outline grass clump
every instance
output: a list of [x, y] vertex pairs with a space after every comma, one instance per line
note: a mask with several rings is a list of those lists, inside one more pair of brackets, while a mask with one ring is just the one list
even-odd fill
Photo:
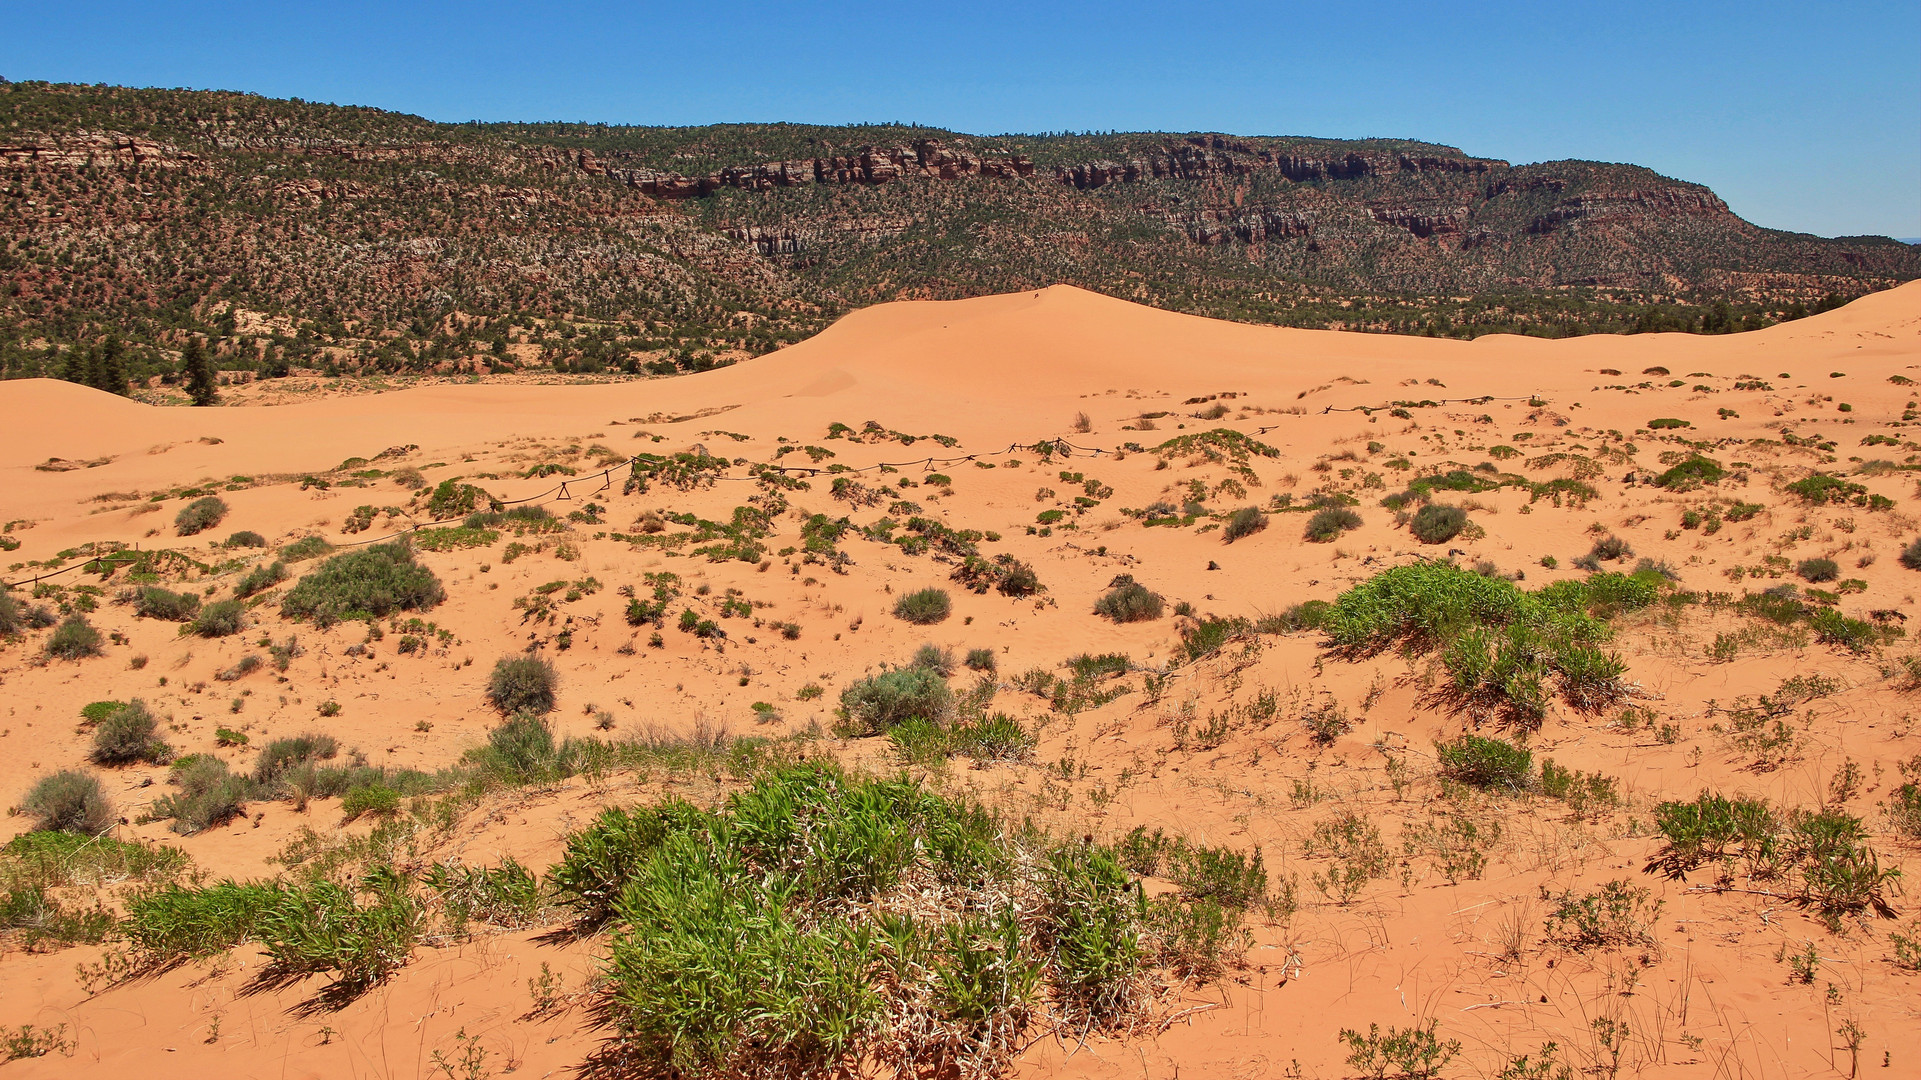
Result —
[[1650, 890], [1625, 880], [1613, 880], [1603, 884], [1600, 889], [1577, 895], [1570, 891], [1562, 894], [1545, 920], [1546, 940], [1572, 951], [1584, 953], [1598, 949], [1639, 949], [1651, 953], [1659, 948], [1653, 929], [1663, 902], [1651, 898]]
[[88, 836], [102, 835], [118, 822], [98, 778], [84, 771], [66, 770], [43, 778], [36, 783], [19, 808], [32, 819], [32, 830], [42, 832], [65, 832]]
[[45, 655], [53, 659], [76, 660], [101, 655], [103, 651], [104, 637], [83, 615], [75, 614], [60, 623], [49, 637], [44, 647]]
[[228, 505], [217, 496], [204, 496], [189, 503], [178, 512], [174, 522], [178, 535], [184, 537], [198, 534], [219, 524], [228, 513]]
[[223, 546], [230, 548], [263, 548], [267, 546], [267, 541], [260, 533], [248, 530], [241, 530], [233, 533], [223, 542]]
[[909, 666], [857, 681], [844, 689], [841, 696], [841, 707], [854, 731], [862, 735], [883, 735], [899, 724], [916, 719], [933, 723], [944, 719], [953, 709], [953, 694], [941, 672], [927, 667]]
[[1304, 539], [1318, 543], [1333, 542], [1345, 532], [1361, 526], [1361, 519], [1358, 513], [1345, 507], [1333, 507], [1329, 506], [1317, 511], [1310, 517], [1304, 529]]
[[965, 666], [974, 671], [990, 673], [994, 672], [997, 667], [996, 655], [992, 649], [986, 648], [975, 648], [968, 651], [965, 658]]
[[307, 561], [326, 554], [332, 550], [332, 545], [321, 536], [308, 536], [287, 545], [280, 550], [280, 558], [286, 562], [296, 562]]
[[136, 616], [178, 622], [189, 621], [200, 608], [200, 597], [191, 593], [178, 593], [156, 586], [145, 586], [136, 594], [133, 606]]
[[1410, 533], [1418, 540], [1427, 544], [1445, 543], [1458, 535], [1468, 526], [1467, 512], [1459, 507], [1434, 503], [1430, 503], [1417, 510], [1409, 522]]
[[1534, 780], [1531, 753], [1502, 739], [1465, 734], [1452, 741], [1435, 743], [1439, 777], [1481, 789], [1513, 794], [1529, 790]]
[[256, 761], [253, 776], [254, 782], [265, 790], [276, 792], [282, 788], [284, 779], [297, 770], [310, 767], [318, 762], [334, 758], [338, 752], [338, 742], [331, 735], [310, 733], [271, 741], [261, 749]]
[[412, 549], [401, 541], [373, 546], [329, 559], [314, 571], [301, 578], [282, 600], [282, 614], [295, 618], [307, 618], [324, 627], [343, 620], [382, 617], [403, 610], [429, 610], [446, 597], [443, 587], [432, 571], [416, 562]]
[[198, 636], [209, 638], [225, 637], [239, 632], [243, 625], [244, 608], [239, 600], [229, 599], [205, 604], [190, 624], [191, 631]]
[[170, 771], [168, 782], [179, 790], [157, 798], [147, 815], [148, 820], [170, 820], [173, 832], [188, 835], [221, 825], [244, 815], [246, 803], [258, 796], [257, 786], [246, 776], [232, 773], [224, 760], [209, 754], [195, 754], [179, 759]]
[[1130, 575], [1121, 575], [1111, 583], [1110, 590], [1097, 601], [1094, 610], [1096, 614], [1110, 619], [1117, 623], [1126, 623], [1151, 620], [1161, 617], [1165, 606], [1162, 597], [1134, 580]]
[[1839, 573], [1839, 566], [1834, 560], [1823, 558], [1811, 558], [1800, 562], [1795, 569], [1797, 576], [1810, 583], [1822, 583], [1837, 580]]
[[928, 625], [944, 621], [951, 613], [951, 599], [946, 591], [938, 588], [925, 588], [899, 597], [893, 608], [893, 614], [904, 621], [918, 625]]
[[12, 636], [21, 632], [27, 625], [26, 614], [18, 600], [4, 586], [0, 586], [0, 637]]
[[276, 561], [271, 563], [257, 566], [248, 571], [235, 585], [234, 594], [237, 599], [244, 599], [253, 596], [286, 580], [289, 575], [284, 562]]
[[559, 677], [552, 664], [543, 658], [528, 656], [499, 659], [489, 678], [487, 694], [492, 704], [504, 714], [530, 713], [544, 714], [554, 709]]
[[142, 762], [158, 764], [168, 761], [172, 750], [157, 733], [158, 721], [142, 700], [135, 699], [126, 706], [110, 714], [95, 727], [90, 757], [94, 763], [109, 766], [119, 766]]
[[1230, 544], [1239, 539], [1253, 535], [1265, 529], [1268, 523], [1267, 516], [1257, 507], [1250, 506], [1239, 509], [1232, 513], [1222, 527], [1223, 541]]

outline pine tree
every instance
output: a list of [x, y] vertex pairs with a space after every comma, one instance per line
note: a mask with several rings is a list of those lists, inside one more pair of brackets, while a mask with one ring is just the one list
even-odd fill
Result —
[[99, 382], [95, 383], [96, 388], [111, 393], [124, 396], [128, 394], [128, 380], [122, 343], [117, 336], [109, 335], [101, 348], [99, 364]]
[[190, 335], [183, 351], [181, 369], [186, 381], [186, 387], [194, 406], [211, 406], [217, 402], [216, 380], [213, 366], [198, 337]]
[[63, 380], [82, 385], [88, 384], [87, 370], [90, 364], [89, 350], [77, 343], [66, 350], [59, 369], [59, 377]]

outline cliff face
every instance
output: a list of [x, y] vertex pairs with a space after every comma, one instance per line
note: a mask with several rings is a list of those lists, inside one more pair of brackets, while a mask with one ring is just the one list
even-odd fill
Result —
[[763, 350], [813, 331], [850, 306], [903, 297], [950, 298], [1068, 283], [1178, 310], [1263, 321], [1297, 321], [1304, 304], [1336, 314], [1389, 297], [1506, 296], [1505, 311], [1594, 288], [1572, 327], [1610, 325], [1609, 305], [1735, 301], [1777, 307], [1921, 278], [1921, 249], [1868, 238], [1826, 240], [1756, 228], [1707, 189], [1633, 166], [1570, 161], [1517, 165], [1413, 141], [1136, 134], [981, 137], [903, 126], [730, 125], [690, 128], [431, 123], [417, 117], [232, 94], [0, 83], [0, 364], [91, 325], [183, 327], [233, 307], [277, 311], [426, 327], [450, 313], [589, 316], [685, 353], [700, 347]]

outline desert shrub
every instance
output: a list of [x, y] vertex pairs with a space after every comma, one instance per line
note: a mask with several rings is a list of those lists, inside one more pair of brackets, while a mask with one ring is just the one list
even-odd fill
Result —
[[1703, 791], [1694, 801], [1665, 801], [1656, 808], [1655, 827], [1665, 840], [1664, 849], [1649, 862], [1647, 870], [1659, 870], [1676, 879], [1706, 863], [1739, 855], [1751, 862], [1771, 861], [1777, 850], [1781, 824], [1764, 800], [1734, 799]]
[[561, 772], [558, 749], [552, 728], [544, 718], [534, 712], [520, 712], [506, 718], [490, 732], [485, 760], [496, 771], [519, 783], [532, 783], [558, 778]]
[[580, 923], [587, 929], [597, 928], [613, 915], [623, 890], [670, 832], [687, 830], [703, 819], [703, 812], [675, 799], [652, 807], [606, 808], [589, 827], [569, 837], [565, 854], [549, 873], [557, 901], [574, 912]]
[[1259, 532], [1266, 528], [1268, 523], [1267, 517], [1258, 507], [1244, 507], [1233, 512], [1221, 529], [1224, 542], [1230, 543]]
[[1690, 427], [1690, 422], [1676, 418], [1658, 418], [1648, 422], [1645, 427], [1655, 430], [1674, 429]]
[[230, 599], [207, 603], [190, 624], [192, 631], [199, 636], [211, 638], [229, 636], [242, 630], [244, 608], [239, 600]]
[[178, 593], [156, 586], [145, 586], [140, 589], [135, 598], [134, 611], [137, 616], [179, 622], [190, 620], [200, 607], [200, 597], [191, 593]]
[[1245, 637], [1253, 625], [1240, 617], [1203, 619], [1197, 624], [1183, 630], [1178, 655], [1180, 659], [1190, 662], [1199, 660], [1214, 653], [1230, 642]]
[[519, 656], [500, 659], [490, 675], [487, 694], [494, 706], [505, 714], [528, 712], [543, 715], [554, 708], [559, 677], [551, 663], [542, 658], [530, 656]]
[[276, 561], [272, 563], [256, 566], [243, 575], [235, 585], [234, 592], [236, 598], [245, 599], [265, 590], [287, 579], [288, 575], [284, 562]]
[[1126, 623], [1161, 618], [1164, 606], [1162, 597], [1124, 574], [1096, 603], [1094, 610], [1096, 614], [1110, 619], [1117, 623]]
[[863, 735], [883, 734], [896, 725], [911, 719], [938, 721], [944, 719], [952, 708], [952, 692], [939, 672], [923, 667], [905, 667], [857, 681], [842, 691], [841, 705], [850, 723]]
[[189, 888], [176, 885], [151, 892], [137, 893], [129, 900], [126, 918], [119, 929], [127, 939], [136, 964], [145, 969], [159, 969], [183, 962], [218, 955], [255, 936], [263, 916], [285, 898], [286, 888], [275, 883], [226, 881], [202, 888]]
[[320, 536], [308, 536], [287, 545], [280, 550], [280, 559], [290, 563], [310, 560], [325, 554], [332, 550], [332, 545]]
[[332, 558], [299, 580], [282, 601], [282, 613], [293, 618], [309, 618], [322, 627], [347, 619], [383, 617], [401, 610], [428, 610], [445, 598], [444, 588], [431, 570], [418, 564], [411, 549], [401, 541], [373, 546]]
[[911, 662], [912, 666], [926, 668], [946, 677], [951, 676], [957, 666], [956, 659], [952, 650], [929, 643], [922, 646], [917, 649]]
[[21, 632], [26, 626], [27, 620], [21, 605], [6, 587], [0, 585], [0, 636], [10, 636]]
[[248, 530], [241, 530], [233, 533], [223, 542], [225, 547], [232, 548], [263, 548], [267, 546], [267, 541], [260, 533]]
[[228, 504], [216, 496], [206, 496], [193, 500], [181, 509], [176, 516], [174, 524], [179, 535], [184, 537], [198, 534], [218, 524], [228, 513]]
[[1546, 939], [1577, 953], [1601, 948], [1654, 950], [1659, 947], [1652, 930], [1663, 902], [1652, 899], [1648, 889], [1625, 880], [1613, 880], [1603, 884], [1600, 889], [1579, 895], [1565, 891], [1555, 902], [1556, 906], [1545, 918]]
[[158, 721], [142, 700], [135, 699], [126, 706], [112, 713], [95, 727], [90, 759], [97, 764], [115, 766], [140, 762], [161, 763], [167, 760], [172, 750], [157, 734]]
[[1044, 590], [1033, 567], [1027, 563], [1005, 555], [996, 557], [995, 562], [1000, 571], [996, 587], [1003, 595], [1019, 598], [1033, 595]]
[[1697, 454], [1680, 461], [1654, 478], [1653, 483], [1657, 486], [1674, 491], [1692, 491], [1706, 484], [1717, 483], [1728, 474], [1716, 461]]
[[65, 770], [43, 778], [34, 785], [21, 805], [21, 810], [32, 818], [34, 830], [68, 832], [91, 836], [103, 834], [117, 823], [117, 819], [97, 777], [83, 771]]
[[516, 929], [532, 925], [543, 907], [543, 891], [540, 877], [509, 856], [498, 867], [460, 866], [436, 863], [423, 880], [438, 896], [448, 922], [458, 927], [475, 920], [502, 927]]
[[256, 787], [247, 776], [232, 773], [224, 760], [207, 754], [196, 754], [180, 759], [169, 772], [169, 783], [180, 789], [156, 799], [148, 815], [152, 820], [170, 820], [173, 832], [188, 835], [223, 824], [243, 815], [246, 803], [257, 796]]
[[899, 597], [894, 605], [893, 614], [902, 620], [919, 625], [935, 624], [945, 619], [951, 614], [951, 601], [945, 590], [934, 588], [926, 588]]
[[1863, 653], [1882, 642], [1887, 631], [1868, 621], [1844, 616], [1835, 609], [1825, 608], [1808, 617], [1808, 625], [1822, 643], [1842, 646], [1852, 652]]
[[81, 615], [76, 614], [61, 622], [49, 637], [44, 647], [45, 654], [50, 658], [72, 660], [101, 655], [103, 650], [104, 636]]
[[1344, 507], [1326, 507], [1314, 513], [1309, 519], [1304, 530], [1304, 538], [1310, 542], [1325, 543], [1338, 539], [1342, 533], [1360, 526], [1362, 518], [1354, 511]]
[[331, 881], [321, 881], [300, 889], [292, 889], [260, 915], [254, 931], [270, 958], [270, 970], [278, 976], [293, 977], [323, 973], [334, 974], [344, 990], [359, 990], [383, 980], [407, 962], [426, 925], [426, 908], [408, 891], [405, 879], [392, 870], [375, 870], [362, 884], [366, 901], [361, 903], [354, 890]]
[[289, 771], [335, 757], [338, 752], [338, 742], [331, 735], [309, 733], [298, 736], [273, 740], [262, 748], [255, 763], [253, 778], [256, 783], [275, 790], [282, 779]]
[[1899, 563], [1904, 567], [1913, 570], [1921, 570], [1921, 537], [1917, 537], [1903, 548], [1898, 558]]
[[1456, 537], [1468, 524], [1467, 512], [1459, 507], [1431, 503], [1417, 510], [1408, 524], [1411, 534], [1423, 543], [1432, 544], [1443, 543]]
[[1513, 793], [1527, 790], [1534, 780], [1531, 752], [1500, 739], [1465, 734], [1452, 741], [1435, 743], [1438, 772], [1441, 777], [1482, 789]]
[[1408, 1080], [1430, 1080], [1462, 1050], [1462, 1044], [1457, 1040], [1440, 1041], [1436, 1033], [1439, 1021], [1429, 1020], [1426, 1025], [1400, 1029], [1391, 1027], [1383, 1034], [1377, 1024], [1370, 1024], [1369, 1033], [1363, 1034], [1353, 1029], [1342, 1029], [1340, 1037], [1349, 1047], [1348, 1063], [1364, 1077], [1380, 1080], [1390, 1075]]
[[1867, 490], [1864, 485], [1848, 481], [1832, 475], [1816, 472], [1802, 479], [1784, 485], [1784, 490], [1811, 504], [1822, 504], [1848, 501], [1865, 495]]
[[500, 502], [483, 489], [474, 485], [460, 483], [452, 478], [441, 482], [434, 489], [429, 499], [427, 510], [431, 518], [437, 521], [464, 517], [478, 512], [499, 512], [502, 508]]
[[399, 791], [376, 781], [351, 788], [341, 797], [341, 808], [343, 815], [350, 820], [364, 815], [381, 816], [393, 815], [399, 811], [402, 797]]
[[1805, 581], [1812, 583], [1832, 582], [1838, 578], [1839, 570], [1838, 564], [1834, 560], [1823, 558], [1811, 558], [1800, 562], [1796, 567], [1796, 574]]
[[999, 713], [963, 722], [954, 726], [948, 733], [948, 751], [986, 761], [1009, 761], [1024, 760], [1032, 755], [1037, 739], [1015, 719]]
[[1894, 789], [1883, 804], [1889, 830], [1906, 841], [1921, 841], [1921, 783], [1911, 780]]
[[996, 655], [992, 649], [986, 648], [970, 649], [966, 655], [965, 664], [970, 670], [993, 673], [997, 666]]
[[1627, 541], [1613, 535], [1607, 535], [1596, 540], [1585, 558], [1586, 563], [1596, 563], [1604, 561], [1619, 561], [1632, 556], [1633, 550]]

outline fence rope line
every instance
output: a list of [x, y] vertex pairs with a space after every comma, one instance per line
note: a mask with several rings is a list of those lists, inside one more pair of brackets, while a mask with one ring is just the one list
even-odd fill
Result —
[[[1091, 447], [1075, 444], [1063, 437], [1029, 444], [1011, 443], [1003, 450], [978, 452], [943, 458], [931, 457], [903, 462], [882, 462], [858, 468], [841, 467], [762, 465], [758, 468], [811, 477], [827, 475], [860, 475], [886, 469], [899, 469], [919, 466], [930, 473], [937, 464], [942, 467], [1020, 452], [1039, 452], [1045, 457], [1071, 457], [1075, 451], [1098, 458], [1126, 452], [1153, 453], [1153, 448]], [[141, 561], [140, 557], [124, 557], [119, 553], [88, 557], [62, 568], [16, 581], [0, 581], [0, 588], [16, 589], [97, 564], [129, 565]], [[493, 499], [501, 507], [575, 500], [568, 484], [589, 482], [596, 474], [588, 473], [522, 499]], [[336, 549], [372, 545], [466, 519], [462, 516], [418, 522], [378, 537], [330, 544]], [[611, 476], [617, 469], [630, 468], [643, 460], [639, 454], [604, 468], [599, 475], [603, 484], [592, 493], [596, 495], [611, 490]], [[1487, 396], [1438, 400], [1437, 407], [1452, 403], [1479, 404], [1492, 401], [1533, 400], [1533, 395], [1506, 397]], [[1399, 406], [1390, 404], [1377, 406], [1325, 407], [1320, 413], [1385, 411]], [[713, 481], [759, 482], [759, 476], [716, 476]], [[1258, 426], [1252, 434], [1261, 435], [1282, 428], [1281, 424]]]

